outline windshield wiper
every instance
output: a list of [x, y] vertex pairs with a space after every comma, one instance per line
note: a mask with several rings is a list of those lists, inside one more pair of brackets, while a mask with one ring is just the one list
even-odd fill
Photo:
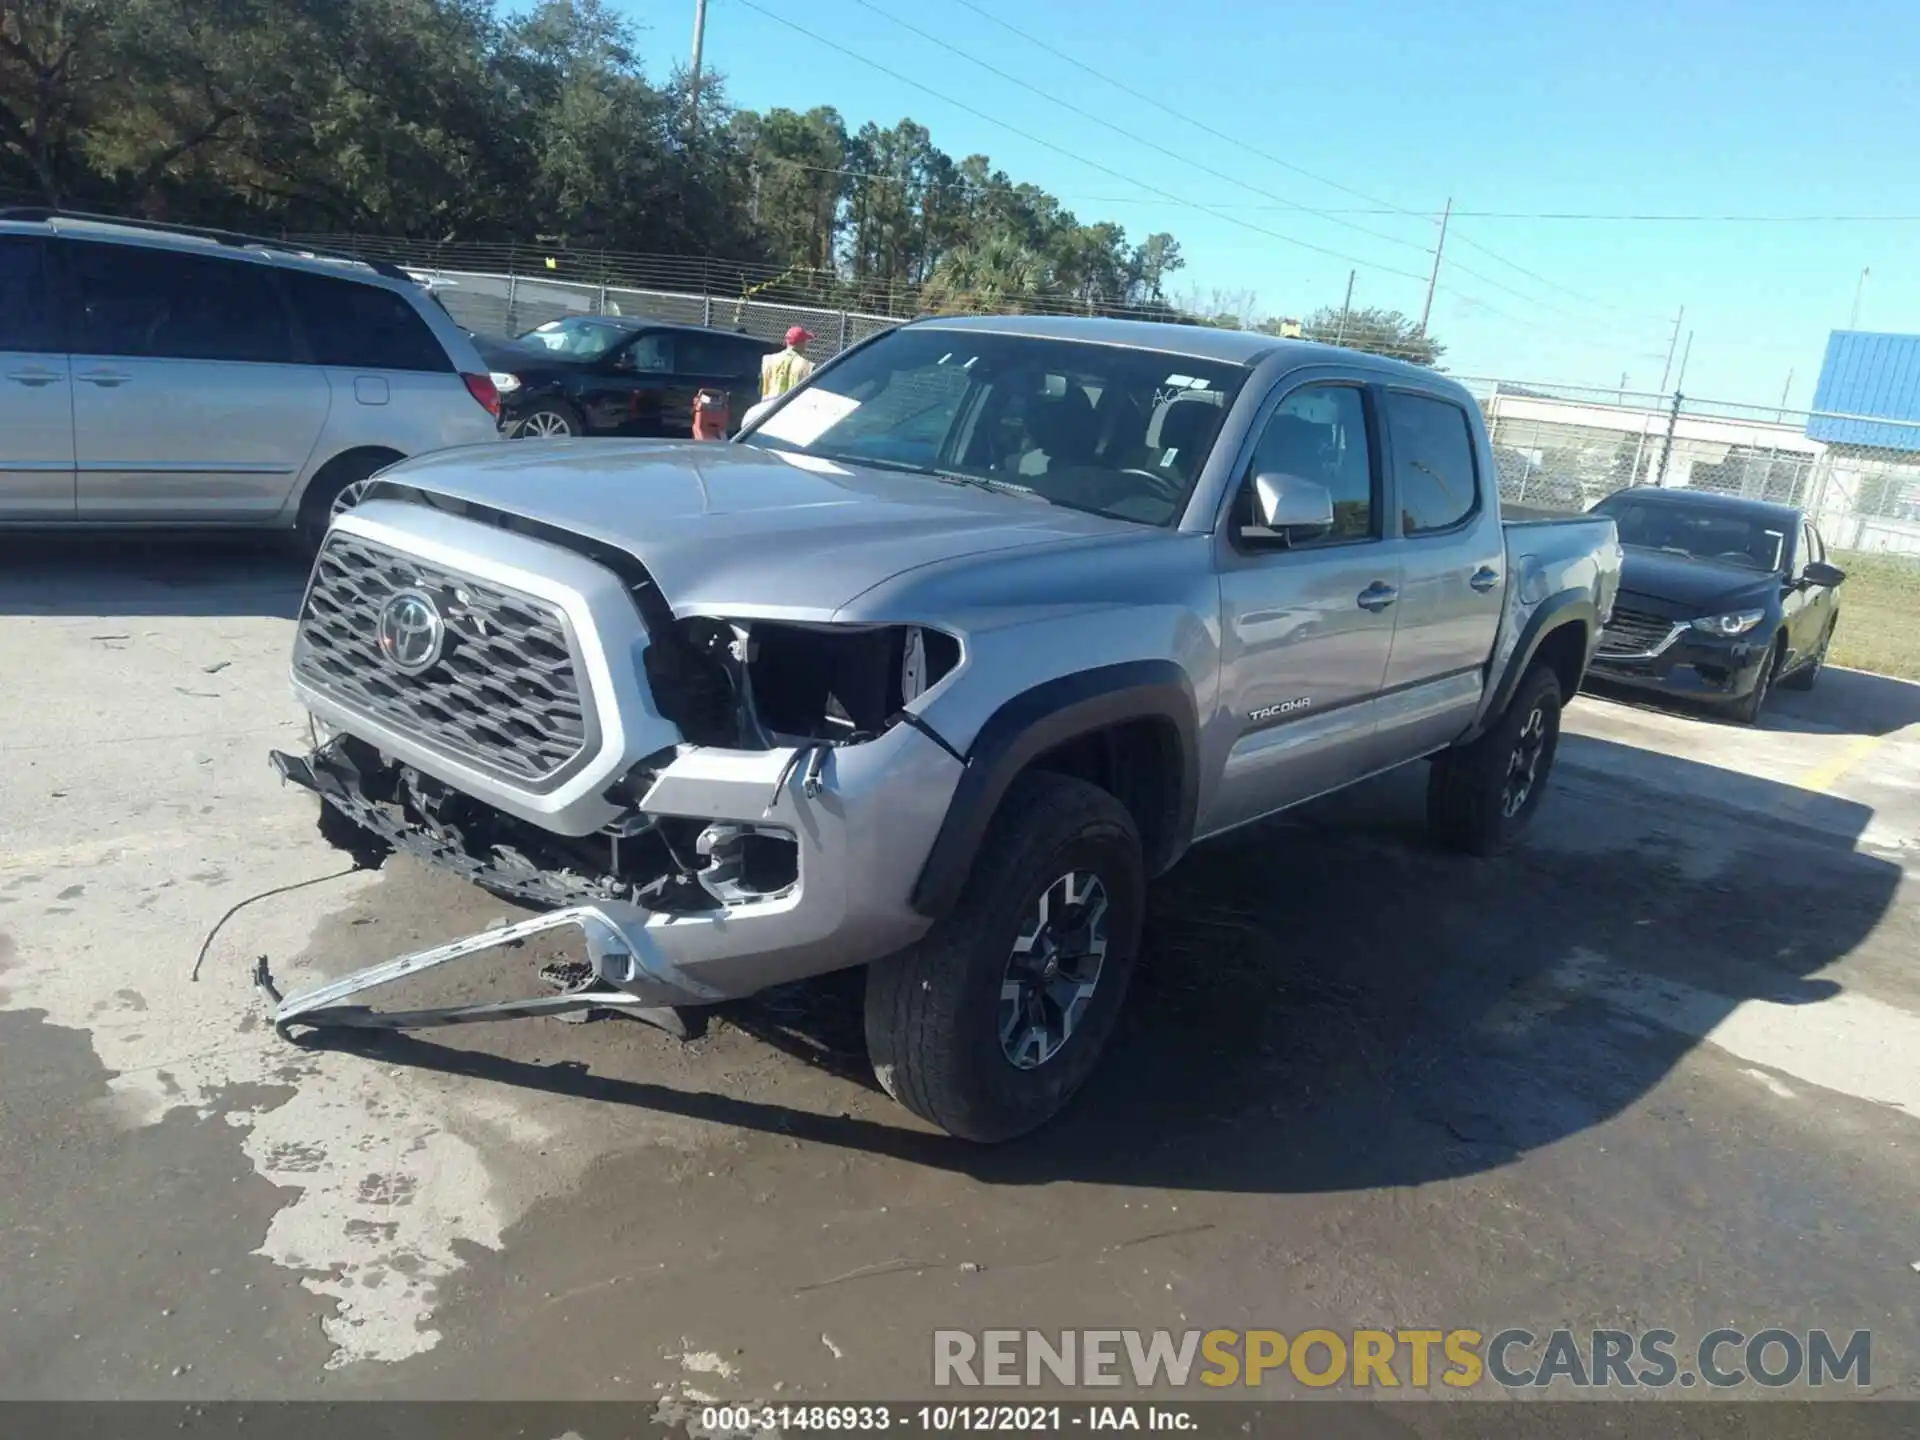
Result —
[[852, 466], [863, 466], [935, 479], [944, 483], [974, 486], [995, 493], [1009, 494], [1049, 502], [1032, 488], [969, 473], [926, 466], [889, 458], [842, 454], [819, 454], [818, 458]]
[[940, 470], [929, 472], [946, 483], [974, 486], [995, 493], [1007, 494], [1052, 503], [1033, 488], [991, 478], [964, 473]]

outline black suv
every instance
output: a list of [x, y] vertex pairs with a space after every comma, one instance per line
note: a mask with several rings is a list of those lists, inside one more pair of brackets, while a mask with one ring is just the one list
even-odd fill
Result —
[[1647, 687], [1724, 704], [1738, 720], [1756, 721], [1774, 684], [1810, 690], [1824, 662], [1839, 617], [1838, 588], [1846, 574], [1828, 561], [1824, 541], [1811, 521], [1796, 507], [1692, 490], [1639, 487], [1617, 492], [1596, 504], [1591, 513], [1614, 518], [1624, 554], [1618, 597], [1589, 671], [1591, 679]]
[[620, 316], [579, 316], [548, 322], [511, 339], [474, 337], [501, 394], [502, 426], [510, 435], [535, 438], [589, 435], [689, 436], [694, 398], [702, 388], [728, 391], [735, 426], [758, 397], [761, 358], [779, 346], [741, 333]]

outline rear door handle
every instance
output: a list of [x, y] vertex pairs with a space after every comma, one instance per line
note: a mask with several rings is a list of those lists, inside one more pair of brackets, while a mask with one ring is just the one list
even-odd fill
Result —
[[7, 372], [7, 378], [21, 385], [31, 387], [41, 387], [55, 383], [63, 378], [60, 372], [41, 369], [22, 369]]
[[77, 378], [98, 386], [112, 388], [128, 382], [130, 376], [122, 372], [94, 371], [80, 374]]
[[1489, 591], [1500, 583], [1500, 573], [1490, 567], [1482, 567], [1471, 576], [1468, 583], [1475, 590], [1482, 593]]
[[1357, 603], [1360, 607], [1376, 613], [1393, 604], [1397, 598], [1397, 588], [1376, 580], [1358, 595]]

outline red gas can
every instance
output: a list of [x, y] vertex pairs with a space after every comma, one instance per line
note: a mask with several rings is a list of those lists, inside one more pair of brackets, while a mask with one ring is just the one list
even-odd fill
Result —
[[731, 426], [730, 396], [723, 390], [701, 389], [695, 397], [692, 416], [692, 435], [695, 440], [724, 440]]

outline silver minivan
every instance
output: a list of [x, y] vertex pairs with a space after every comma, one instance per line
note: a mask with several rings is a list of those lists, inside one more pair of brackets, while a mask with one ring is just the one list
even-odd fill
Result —
[[226, 525], [293, 529], [316, 544], [336, 503], [377, 470], [410, 454], [500, 439], [498, 394], [472, 342], [423, 286], [395, 267], [315, 254], [248, 237], [34, 211], [0, 210], [0, 527]]

